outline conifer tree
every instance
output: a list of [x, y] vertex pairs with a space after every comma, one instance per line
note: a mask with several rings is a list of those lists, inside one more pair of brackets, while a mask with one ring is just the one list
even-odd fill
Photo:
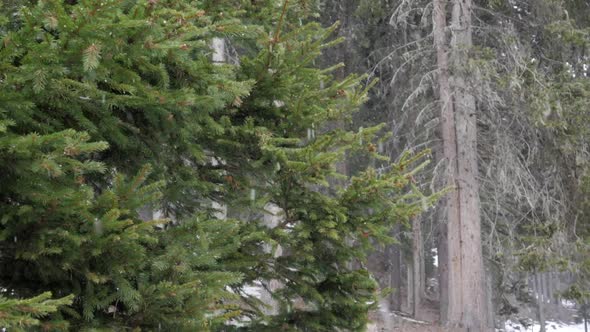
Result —
[[[142, 222], [136, 212], [144, 205], [173, 201], [176, 214], [197, 209], [197, 198], [206, 197], [214, 186], [219, 170], [199, 168], [208, 159], [197, 137], [207, 138], [222, 127], [209, 114], [245, 91], [244, 84], [227, 79], [233, 75], [231, 68], [217, 68], [208, 61], [206, 44], [198, 36], [216, 31], [216, 26], [203, 10], [183, 1], [158, 4], [154, 2], [82, 2], [40, 1], [10, 8], [2, 23], [2, 69], [0, 113], [2, 124], [0, 152], [2, 175], [0, 242], [0, 281], [5, 297], [33, 297], [50, 290], [57, 297], [75, 295], [73, 304], [46, 318], [43, 329], [125, 328], [205, 330], [217, 321], [220, 297], [229, 296], [224, 287], [239, 280], [239, 274], [223, 272], [216, 262], [238, 245], [240, 233], [231, 243], [219, 237], [220, 231], [236, 232], [237, 224], [233, 221], [211, 221], [211, 211], [204, 211], [183, 222], [183, 226], [165, 233], [156, 229], [167, 221]], [[150, 173], [149, 168], [138, 169], [148, 161], [155, 166], [154, 179], [168, 180], [143, 185]], [[235, 21], [222, 18], [215, 23], [230, 27]], [[19, 306], [10, 300], [8, 314]], [[127, 181], [122, 173], [137, 174]], [[195, 239], [196, 231], [204, 234]], [[178, 244], [173, 237], [184, 239]]]
[[[332, 73], [339, 65], [324, 69], [315, 67], [314, 62], [324, 49], [341, 41], [329, 39], [336, 25], [326, 29], [313, 22], [303, 23], [298, 20], [307, 8], [285, 1], [272, 28], [259, 38], [256, 56], [241, 56], [241, 77], [257, 80], [250, 94], [236, 107], [234, 119], [243, 122], [249, 142], [246, 160], [254, 160], [255, 172], [236, 185], [236, 191], [252, 200], [252, 209], [263, 209], [271, 204], [280, 208], [277, 223], [270, 229], [261, 228], [268, 238], [262, 240], [273, 248], [270, 252], [260, 252], [255, 272], [244, 271], [246, 283], [269, 279], [280, 285], [271, 294], [277, 305], [277, 314], [266, 317], [257, 315], [247, 328], [258, 331], [330, 331], [336, 329], [360, 331], [366, 327], [368, 310], [376, 306], [377, 284], [362, 264], [375, 239], [379, 244], [391, 241], [388, 230], [396, 223], [406, 222], [438, 197], [426, 197], [419, 193], [413, 181], [413, 175], [426, 165], [418, 162], [425, 156], [408, 154], [386, 171], [370, 169], [360, 173], [343, 188], [331, 188], [329, 179], [341, 177], [334, 166], [350, 151], [363, 152], [367, 158], [385, 158], [377, 154], [377, 145], [383, 126], [368, 128], [355, 133], [338, 129], [326, 130], [326, 122], [336, 119], [348, 119], [364, 100], [370, 84], [363, 84], [364, 77], [350, 76], [341, 81], [334, 80]], [[260, 306], [253, 304], [253, 311], [261, 313]], [[283, 255], [273, 255], [280, 245]]]

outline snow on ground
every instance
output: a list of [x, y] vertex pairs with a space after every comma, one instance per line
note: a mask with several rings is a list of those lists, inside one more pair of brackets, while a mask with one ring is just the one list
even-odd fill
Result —
[[[576, 324], [569, 324], [560, 322], [556, 322], [548, 321], [546, 324], [546, 332], [584, 332], [584, 323]], [[497, 332], [540, 332], [540, 325], [536, 323], [532, 326], [525, 329], [520, 323], [512, 321], [506, 321], [504, 329], [496, 329]]]

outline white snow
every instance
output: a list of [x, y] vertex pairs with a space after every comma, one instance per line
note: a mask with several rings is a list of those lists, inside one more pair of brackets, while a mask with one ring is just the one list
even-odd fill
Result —
[[433, 255], [433, 265], [436, 267], [438, 267], [438, 253], [437, 248], [432, 248], [431, 251]]
[[[546, 321], [546, 332], [584, 332], [584, 323], [576, 324], [569, 324], [560, 322]], [[508, 320], [510, 321], [505, 322], [505, 328], [495, 330], [498, 332], [540, 332], [540, 325], [537, 323], [525, 329], [520, 323]]]

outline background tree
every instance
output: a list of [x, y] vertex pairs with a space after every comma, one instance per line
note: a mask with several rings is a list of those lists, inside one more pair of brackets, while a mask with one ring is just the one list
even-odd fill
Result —
[[[475, 97], [478, 112], [477, 133], [483, 248], [487, 271], [493, 276], [489, 284], [496, 313], [503, 315], [527, 314], [530, 297], [525, 294], [528, 287], [526, 274], [521, 272], [517, 253], [526, 249], [522, 240], [531, 228], [551, 228], [555, 230], [541, 248], [535, 245], [532, 251], [549, 249], [560, 264], [552, 264], [542, 278], [552, 285], [553, 293], [560, 292], [559, 278], [564, 283], [569, 283], [567, 273], [562, 274], [563, 260], [579, 261], [569, 253], [580, 252], [567, 244], [575, 238], [571, 227], [578, 229], [584, 222], [575, 217], [580, 210], [574, 202], [585, 195], [577, 192], [585, 153], [583, 145], [574, 148], [564, 137], [583, 139], [572, 131], [573, 123], [563, 126], [567, 119], [579, 121], [585, 112], [576, 106], [584, 105], [585, 96], [580, 90], [568, 90], [559, 102], [550, 96], [560, 90], [555, 82], [576, 82], [580, 88], [585, 80], [583, 34], [588, 6], [584, 2], [526, 1], [474, 1], [472, 26], [474, 46], [469, 53], [465, 67], [469, 73], [468, 92]], [[436, 73], [432, 29], [433, 6], [427, 1], [346, 1], [348, 12], [355, 12], [355, 18], [346, 21], [349, 25], [341, 33], [353, 37], [346, 50], [355, 54], [350, 70], [359, 69], [381, 78], [371, 95], [369, 107], [358, 123], [362, 125], [386, 114], [392, 129], [398, 139], [385, 145], [389, 152], [396, 148], [430, 146], [437, 160], [441, 160], [442, 148], [437, 139], [441, 135], [434, 130], [439, 124], [435, 91]], [[428, 240], [430, 231], [445, 223], [438, 209], [433, 218], [425, 214], [421, 225]], [[440, 186], [443, 164], [434, 163], [424, 174], [433, 187]], [[445, 266], [444, 238], [438, 237], [439, 241], [424, 241], [427, 247], [438, 246], [439, 270]], [[325, 18], [332, 18], [346, 6], [325, 0]], [[396, 263], [391, 270], [394, 275], [406, 267]], [[441, 294], [448, 290], [442, 277], [439, 286]], [[374, 266], [380, 266], [382, 261], [376, 260]], [[427, 259], [430, 254], [428, 247], [425, 251]]]

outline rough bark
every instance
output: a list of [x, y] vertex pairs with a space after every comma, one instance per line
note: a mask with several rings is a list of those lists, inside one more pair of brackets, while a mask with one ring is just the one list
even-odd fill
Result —
[[446, 196], [447, 238], [447, 275], [448, 283], [446, 308], [441, 313], [442, 320], [451, 327], [463, 327], [477, 331], [489, 330], [487, 303], [484, 278], [480, 226], [480, 207], [477, 176], [476, 113], [475, 97], [469, 92], [465, 67], [468, 62], [468, 50], [472, 46], [471, 31], [471, 8], [472, 4], [470, 0], [455, 0], [451, 2], [451, 38], [449, 43], [446, 35], [447, 25], [446, 19], [447, 13], [446, 2], [442, 0], [433, 0], [434, 8], [433, 18], [434, 28], [433, 34], [437, 56], [439, 97], [441, 110], [441, 129], [444, 159], [448, 162], [447, 182], [455, 189]]
[[[434, 0], [433, 25], [433, 30], [434, 42], [437, 55], [438, 77], [438, 89], [441, 112], [441, 136], [443, 143], [443, 157], [449, 161], [455, 160], [456, 150], [456, 145], [450, 143], [456, 141], [455, 132], [452, 128], [454, 123], [449, 80], [447, 45], [445, 33], [446, 25], [446, 6], [444, 0]], [[449, 315], [449, 302], [450, 296], [449, 291], [450, 275], [449, 270], [451, 261], [448, 256], [448, 228], [445, 223], [441, 228], [440, 247], [439, 252], [441, 256], [439, 257], [440, 273], [441, 313], [441, 321], [448, 321]], [[448, 218], [458, 219], [457, 210], [453, 205], [457, 203], [458, 197], [457, 192], [450, 192], [445, 199], [446, 203], [443, 208]], [[448, 180], [449, 185], [453, 183], [453, 172], [449, 171]]]

